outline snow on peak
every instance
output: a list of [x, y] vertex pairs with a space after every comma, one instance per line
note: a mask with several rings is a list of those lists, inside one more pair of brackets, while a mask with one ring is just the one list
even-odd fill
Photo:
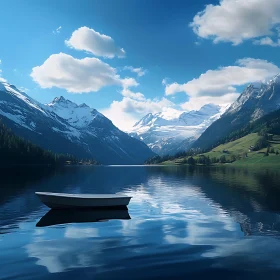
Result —
[[67, 100], [62, 96], [54, 98], [53, 103], [64, 102]]
[[179, 117], [182, 113], [182, 111], [179, 111], [175, 109], [171, 108], [164, 108], [163, 111], [157, 114], [158, 116], [166, 120], [171, 120], [178, 119]]
[[166, 108], [161, 112], [154, 114], [150, 113], [145, 116], [133, 126], [133, 131], [139, 130], [138, 129], [146, 127], [147, 130], [149, 126], [150, 127], [177, 126], [195, 126], [200, 124], [211, 117], [220, 113], [223, 112], [222, 107], [218, 105], [212, 104], [205, 104], [200, 110], [196, 111], [183, 112], [172, 108]]
[[70, 107], [69, 106], [73, 107], [77, 107], [78, 105], [71, 101], [67, 99], [66, 99], [62, 96], [58, 97], [55, 97], [54, 100], [50, 103], [46, 105], [51, 106], [61, 106], [68, 107], [66, 106]]
[[258, 89], [259, 89], [263, 86], [263, 82], [261, 81], [257, 81], [255, 82], [254, 82], [250, 84], [253, 88]]
[[271, 88], [275, 85], [280, 85], [280, 73], [273, 77], [273, 78], [266, 82], [255, 82], [248, 85], [238, 98], [230, 107], [226, 112], [226, 114], [238, 112], [240, 110], [241, 110], [246, 104], [247, 108], [254, 106], [256, 106], [255, 102], [267, 102], [263, 100], [270, 100], [274, 95], [276, 96], [278, 91], [273, 91], [275, 90]]
[[164, 108], [163, 111], [155, 114], [150, 113], [146, 115], [136, 123], [135, 122], [134, 128], [138, 127], [151, 126], [159, 125], [158, 126], [171, 124], [172, 123], [175, 121], [178, 121], [179, 118], [182, 113], [182, 112], [172, 108]]
[[195, 110], [187, 112], [185, 112], [180, 115], [180, 119], [184, 122], [186, 126], [196, 126], [208, 121], [210, 118], [214, 116], [218, 117], [222, 114], [221, 113], [223, 107], [218, 105], [212, 104], [207, 104], [203, 106], [198, 110], [196, 112]]
[[138, 122], [134, 126], [130, 135], [139, 139], [145, 143], [155, 152], [162, 155], [166, 153], [167, 154], [173, 150], [184, 140], [189, 139], [189, 141], [193, 141], [213, 122], [220, 117], [220, 115], [225, 111], [224, 106], [222, 106], [211, 104], [207, 104], [197, 111], [184, 112], [170, 108], [165, 109], [161, 112], [154, 114], [150, 113], [145, 116]]
[[42, 113], [46, 114], [40, 103], [39, 103], [29, 96], [15, 87], [15, 86], [10, 84], [6, 82], [0, 82], [0, 90], [5, 92], [11, 96], [15, 98], [19, 98], [17, 99], [20, 100], [25, 103], [37, 110], [41, 111]]
[[280, 83], [280, 73], [276, 75], [269, 81], [269, 84], [278, 83]]
[[210, 104], [212, 103], [208, 104], [207, 104], [201, 107], [198, 111], [203, 114], [212, 115], [219, 113], [222, 107], [218, 105], [214, 104]]
[[62, 96], [58, 97], [56, 97], [52, 102], [46, 105], [51, 110], [59, 116], [64, 119], [68, 121], [72, 126], [80, 128], [88, 126], [94, 120], [106, 118], [103, 115], [96, 110], [91, 108], [87, 105], [84, 103], [80, 105], [78, 105], [75, 103], [71, 101], [66, 99]]
[[144, 126], [148, 125], [149, 123], [153, 118], [154, 117], [152, 113], [149, 113], [146, 115], [141, 119], [137, 122], [135, 123], [133, 127]]
[[79, 107], [84, 108], [89, 108], [89, 106], [87, 104], [83, 103], [79, 105]]

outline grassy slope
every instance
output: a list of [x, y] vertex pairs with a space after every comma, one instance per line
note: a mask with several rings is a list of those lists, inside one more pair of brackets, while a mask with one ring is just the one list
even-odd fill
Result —
[[[246, 136], [236, 140], [219, 146], [215, 148], [211, 151], [205, 154], [206, 156], [219, 158], [223, 154], [223, 150], [228, 150], [229, 154], [225, 154], [227, 158], [233, 154], [237, 156], [240, 155], [242, 156], [245, 153], [247, 153], [247, 157], [240, 159], [231, 164], [234, 166], [245, 166], [249, 165], [256, 166], [271, 166], [271, 165], [280, 167], [280, 155], [270, 154], [268, 156], [264, 156], [267, 149], [265, 148], [259, 151], [249, 152], [249, 147], [255, 144], [259, 137], [257, 133], [253, 133]], [[276, 150], [277, 148], [280, 152], [280, 136], [276, 135], [273, 137], [273, 141], [270, 141], [270, 145]]]
[[[259, 137], [256, 133], [253, 133], [241, 138], [231, 142], [224, 144], [220, 145], [204, 155], [211, 157], [209, 158], [215, 157], [219, 158], [220, 156], [224, 155], [228, 157], [232, 154], [236, 155], [236, 156], [245, 152], [248, 152], [250, 146], [252, 146], [255, 144]], [[227, 154], [223, 153], [223, 150], [228, 150], [229, 154]]]
[[[231, 142], [225, 144], [219, 145], [219, 146], [204, 154], [206, 156], [219, 158], [224, 154], [229, 160], [232, 155], [241, 156], [242, 158], [232, 163], [231, 165], [236, 166], [271, 166], [280, 167], [280, 155], [270, 154], [268, 156], [264, 156], [265, 152], [266, 152], [266, 148], [258, 151], [249, 152], [249, 147], [255, 144], [259, 137], [257, 133], [253, 133], [246, 136]], [[273, 141], [270, 141], [270, 145], [276, 150], [277, 148], [280, 153], [280, 136], [278, 135], [273, 136]], [[173, 161], [167, 161], [162, 164], [181, 164], [184, 159], [182, 157], [181, 159], [177, 159]], [[242, 156], [247, 152], [247, 157], [243, 158]], [[222, 151], [226, 150], [229, 152], [225, 153]]]

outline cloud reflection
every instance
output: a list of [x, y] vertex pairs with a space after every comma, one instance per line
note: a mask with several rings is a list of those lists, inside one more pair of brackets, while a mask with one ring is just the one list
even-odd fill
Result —
[[[190, 259], [195, 258], [207, 259], [214, 266], [229, 268], [235, 268], [235, 264], [239, 264], [241, 268], [251, 267], [264, 265], [277, 267], [277, 260], [280, 250], [277, 238], [280, 232], [280, 216], [271, 212], [264, 212], [262, 205], [257, 199], [246, 196], [241, 196], [239, 192], [226, 189], [225, 185], [221, 187], [208, 183], [209, 179], [200, 181], [192, 177], [186, 177], [152, 174], [144, 183], [127, 187], [122, 193], [133, 197], [129, 206], [132, 220], [113, 221], [106, 223], [97, 223], [92, 226], [70, 225], [65, 228], [64, 235], [60, 240], [39, 240], [26, 246], [27, 254], [38, 259], [37, 264], [45, 266], [49, 272], [60, 272], [79, 267], [91, 267], [102, 270], [113, 270], [120, 267], [120, 263], [128, 262], [131, 267], [143, 265], [153, 265], [173, 263], [178, 260], [178, 250], [184, 250], [188, 248], [198, 248], [198, 256], [187, 255]], [[49, 238], [48, 230], [39, 237]], [[229, 202], [234, 202], [233, 208]], [[264, 251], [268, 256], [262, 256]], [[185, 261], [183, 255], [181, 261]], [[270, 235], [268, 239], [263, 238]]]
[[83, 228], [71, 226], [70, 226], [66, 228], [64, 236], [67, 238], [73, 238], [80, 239], [94, 237], [99, 237], [98, 229], [96, 228], [92, 228], [88, 227], [84, 228], [83, 226]]
[[98, 244], [94, 244], [94, 254], [92, 254], [93, 243], [86, 240], [88, 239], [81, 239], [78, 243], [72, 238], [69, 239], [55, 240], [42, 241], [33, 243], [26, 245], [26, 250], [29, 257], [38, 258], [36, 264], [43, 266], [47, 268], [48, 272], [53, 273], [63, 272], [68, 269], [82, 267], [95, 266], [102, 265], [97, 259], [93, 258], [98, 255], [100, 251], [100, 247]]

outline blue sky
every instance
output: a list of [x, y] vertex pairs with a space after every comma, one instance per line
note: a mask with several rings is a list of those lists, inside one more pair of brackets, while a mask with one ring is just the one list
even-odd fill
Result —
[[280, 42], [280, 0], [252, 0], [248, 1], [234, 0], [213, 1], [209, 0], [183, 1], [174, 0], [168, 1], [117, 0], [65, 1], [8, 0], [1, 2], [1, 14], [0, 37], [0, 68], [2, 78], [22, 89], [26, 89], [26, 93], [44, 104], [61, 95], [77, 103], [85, 103], [99, 110], [111, 119], [119, 127], [126, 130], [138, 119], [150, 112], [166, 111], [170, 115], [177, 111], [198, 109], [206, 103], [224, 104], [233, 102], [245, 86], [249, 83], [267, 79], [279, 72], [280, 60], [279, 52]]

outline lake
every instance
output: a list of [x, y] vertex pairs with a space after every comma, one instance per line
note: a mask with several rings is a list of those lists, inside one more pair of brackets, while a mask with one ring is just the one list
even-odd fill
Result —
[[[244, 169], [205, 167], [201, 168], [192, 168], [185, 166], [85, 166], [81, 167], [68, 167], [56, 170], [34, 168], [26, 170], [22, 168], [18, 170], [8, 169], [1, 170], [0, 207], [0, 279], [196, 279], [272, 279], [280, 279], [280, 172], [267, 170], [255, 171]], [[118, 212], [102, 211], [93, 214], [98, 222], [89, 222], [87, 214], [58, 216], [57, 212], [52, 212], [38, 200], [34, 193], [36, 191], [72, 192], [77, 193], [120, 193], [133, 196], [127, 211], [122, 210]], [[81, 218], [82, 223], [72, 223], [75, 215], [76, 222]], [[71, 223], [55, 224], [58, 220]]]

